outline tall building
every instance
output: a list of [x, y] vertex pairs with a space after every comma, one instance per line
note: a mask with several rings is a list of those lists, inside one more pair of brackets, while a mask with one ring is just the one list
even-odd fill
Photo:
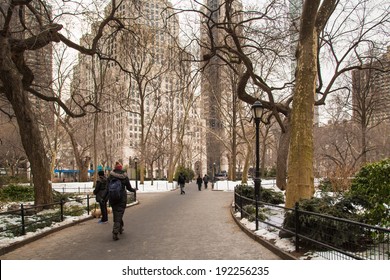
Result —
[[[186, 85], [185, 76], [190, 67], [189, 63], [184, 63], [186, 56], [175, 47], [178, 41], [179, 25], [178, 19], [172, 15], [169, 21], [165, 21], [172, 5], [167, 0], [137, 1], [124, 0], [119, 3], [115, 15], [125, 24], [123, 29], [114, 33], [106, 32], [101, 48], [103, 55], [114, 59], [120, 63], [122, 68], [114, 61], [100, 61], [95, 58], [80, 57], [73, 88], [82, 93], [83, 98], [89, 95], [93, 98], [98, 98], [102, 111], [99, 124], [104, 149], [100, 149], [99, 161], [111, 167], [118, 158], [125, 165], [133, 166], [134, 158], [144, 158], [147, 166], [154, 166], [153, 174], [146, 173], [147, 177], [161, 177], [166, 176], [168, 150], [176, 147], [168, 147], [168, 137], [173, 137], [173, 142], [180, 134], [178, 125], [183, 119], [186, 113], [184, 104], [193, 94]], [[194, 105], [193, 110], [189, 110], [189, 117], [185, 127], [184, 136], [184, 150], [181, 154], [187, 157], [179, 163], [196, 170], [201, 168], [200, 160], [195, 149], [201, 146], [199, 142], [202, 138], [199, 123], [200, 114]], [[85, 43], [89, 44], [99, 23], [95, 22], [91, 34], [83, 36]], [[155, 158], [158, 153], [165, 153], [164, 157]], [[105, 8], [107, 13], [111, 8], [111, 4]]]
[[[378, 123], [384, 121], [390, 121], [390, 71], [389, 73], [390, 65], [390, 46], [388, 45], [387, 52], [379, 57], [378, 60], [367, 66], [371, 66], [371, 69], [361, 70], [356, 70], [352, 72], [352, 95], [353, 119], [366, 122], [370, 119], [371, 124]], [[388, 71], [381, 71], [376, 69], [384, 69]]]
[[[221, 141], [226, 135], [229, 128], [225, 126], [223, 114], [223, 110], [228, 110], [227, 106], [234, 103], [232, 95], [235, 91], [232, 84], [233, 72], [218, 56], [213, 56], [204, 64], [203, 71], [201, 89], [202, 109], [206, 127], [206, 153], [207, 173], [211, 176], [215, 173], [228, 171], [228, 156]], [[209, 56], [212, 51], [212, 42], [210, 42], [210, 32], [213, 39], [216, 44], [220, 43], [222, 44], [226, 34], [223, 30], [217, 28], [217, 23], [221, 23], [225, 20], [226, 4], [225, 0], [205, 0], [205, 5], [201, 10], [210, 20], [201, 21], [201, 39], [203, 46], [201, 50], [201, 57]], [[233, 1], [232, 6], [234, 10], [242, 9], [241, 1]], [[234, 18], [237, 22], [241, 19]]]

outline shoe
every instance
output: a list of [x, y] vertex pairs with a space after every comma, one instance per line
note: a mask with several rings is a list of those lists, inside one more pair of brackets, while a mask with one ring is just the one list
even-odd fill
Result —
[[115, 241], [119, 240], [118, 235], [118, 233], [113, 233], [113, 240]]
[[98, 223], [99, 224], [107, 224], [109, 222], [107, 221], [103, 221], [99, 220]]

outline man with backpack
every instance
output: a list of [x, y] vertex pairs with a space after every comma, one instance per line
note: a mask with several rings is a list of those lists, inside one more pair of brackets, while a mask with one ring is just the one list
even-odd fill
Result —
[[127, 203], [127, 194], [126, 190], [133, 192], [135, 192], [131, 185], [128, 177], [126, 173], [122, 169], [122, 165], [118, 162], [116, 162], [115, 167], [110, 173], [107, 184], [109, 201], [112, 208], [113, 216], [113, 222], [114, 222], [112, 231], [113, 235], [113, 240], [118, 240], [118, 234], [122, 234], [124, 225], [123, 221], [123, 217]]

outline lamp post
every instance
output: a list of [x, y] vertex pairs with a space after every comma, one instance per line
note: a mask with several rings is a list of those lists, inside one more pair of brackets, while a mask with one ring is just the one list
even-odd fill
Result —
[[135, 168], [135, 176], [136, 186], [136, 190], [138, 190], [138, 175], [137, 168], [138, 158], [136, 157], [134, 158]]
[[253, 118], [255, 122], [256, 130], [256, 158], [255, 177], [254, 181], [255, 185], [255, 189], [256, 209], [256, 230], [258, 230], [258, 205], [257, 205], [260, 198], [261, 179], [260, 176], [260, 162], [259, 141], [259, 128], [260, 122], [262, 118], [264, 108], [262, 104], [258, 99], [251, 107]]
[[216, 164], [214, 161], [213, 166], [213, 172], [212, 185], [212, 189], [214, 189], [214, 184], [216, 183], [215, 180], [215, 172], [216, 174], [215, 170]]

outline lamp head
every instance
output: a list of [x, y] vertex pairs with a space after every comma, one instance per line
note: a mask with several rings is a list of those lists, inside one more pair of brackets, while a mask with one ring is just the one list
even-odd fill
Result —
[[261, 100], [256, 100], [252, 105], [251, 107], [253, 119], [256, 121], [260, 121], [262, 118], [264, 109], [263, 104], [259, 101]]

